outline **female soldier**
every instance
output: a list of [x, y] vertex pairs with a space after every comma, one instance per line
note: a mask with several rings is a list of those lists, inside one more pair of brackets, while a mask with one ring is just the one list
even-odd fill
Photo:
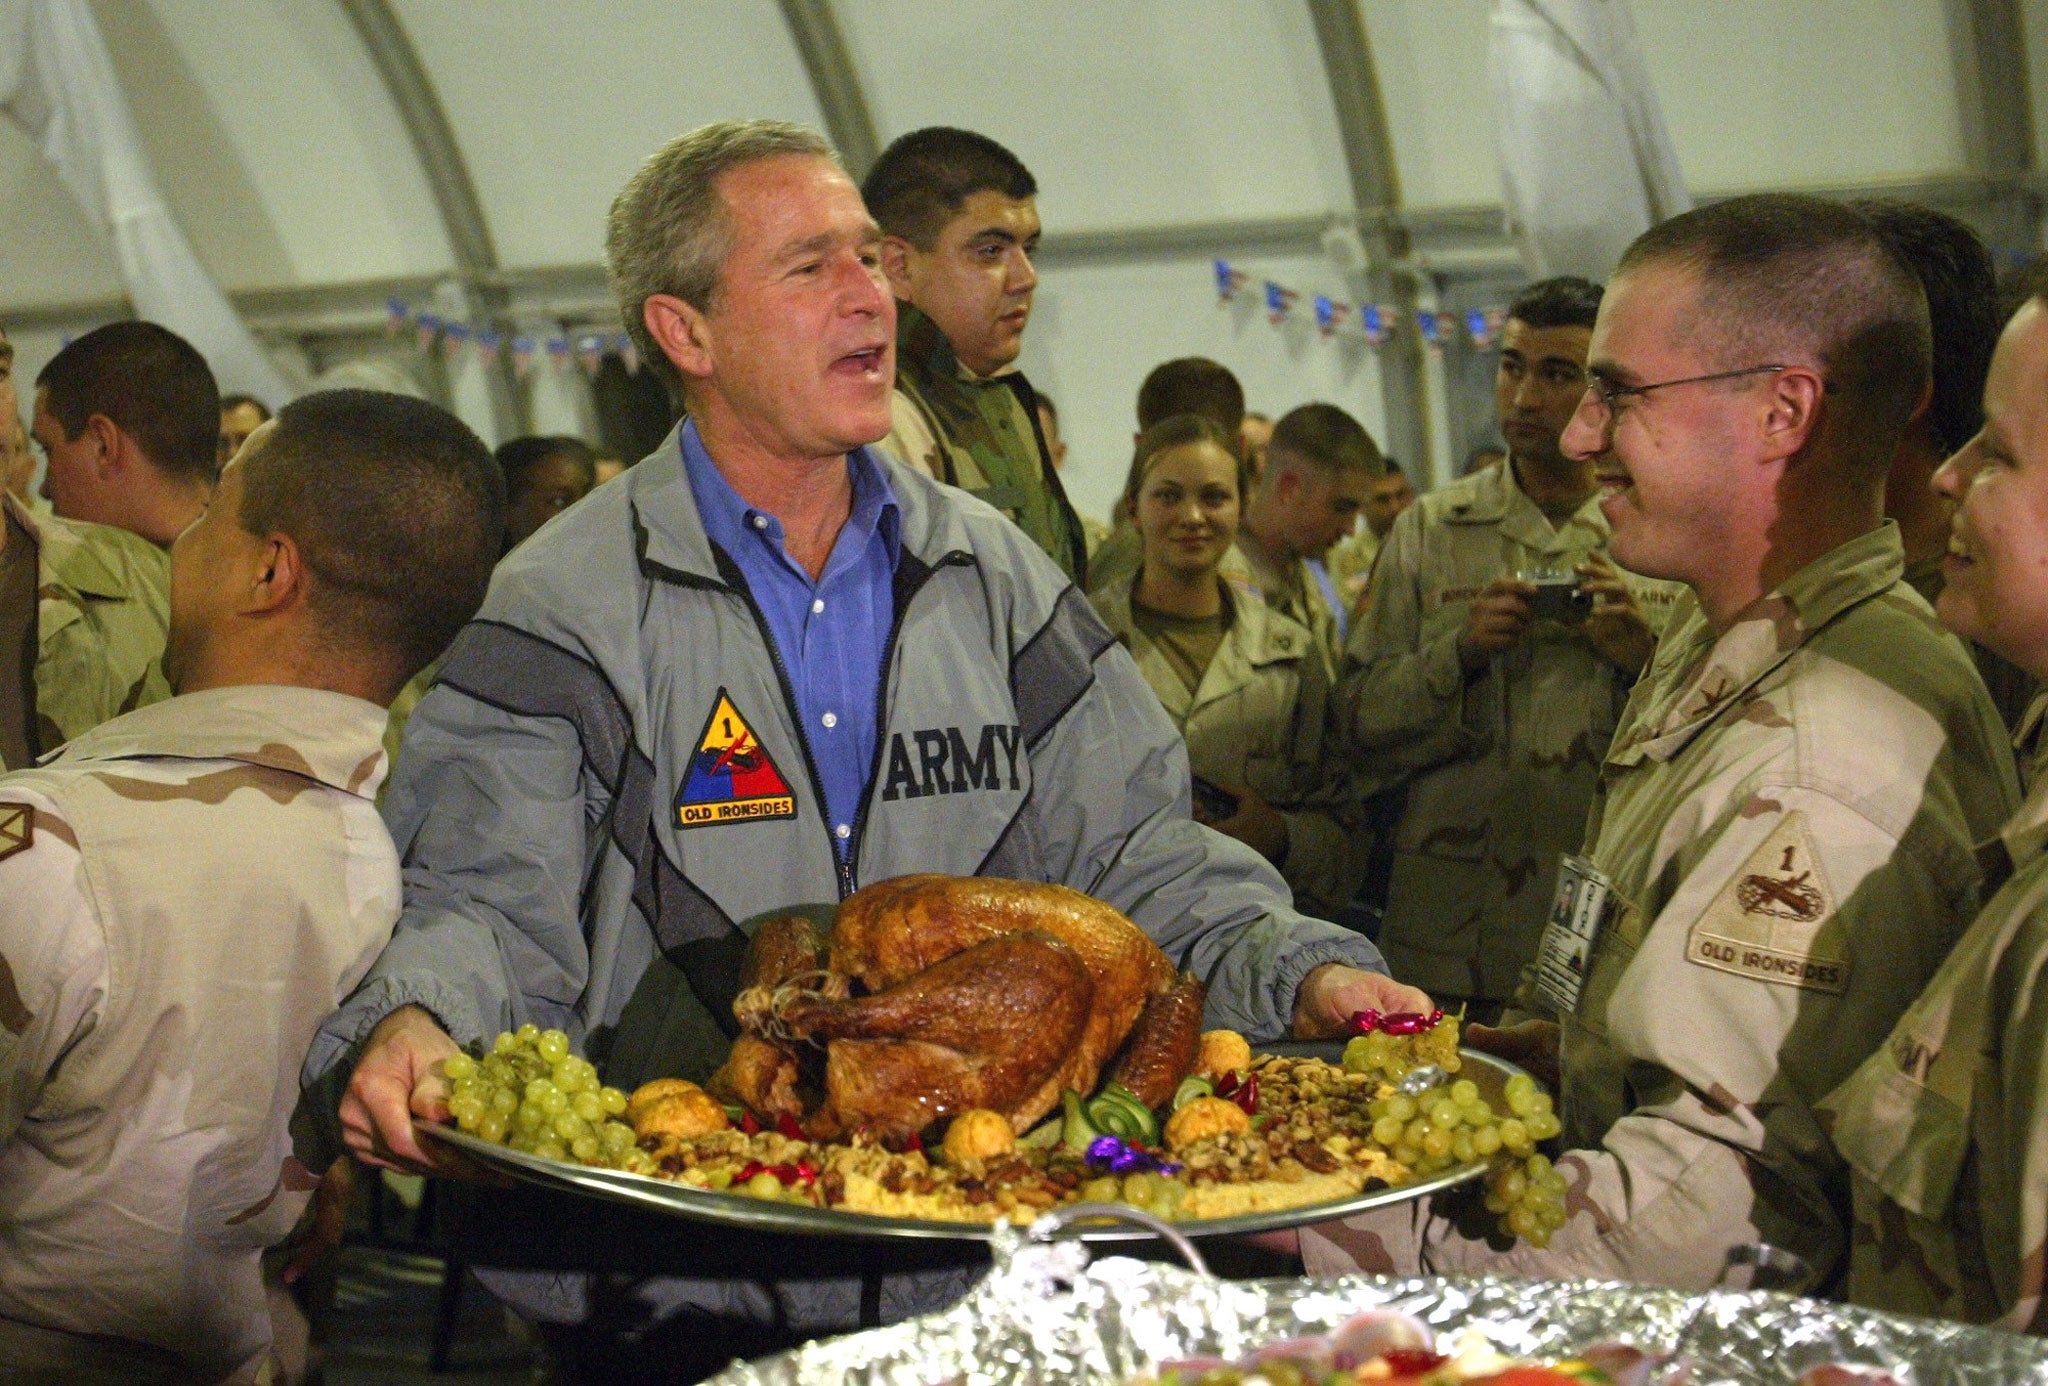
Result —
[[1136, 578], [1098, 590], [1091, 599], [1113, 633], [1125, 644], [1185, 740], [1195, 780], [1196, 818], [1254, 847], [1281, 869], [1304, 912], [1332, 918], [1354, 893], [1364, 866], [1361, 805], [1334, 747], [1329, 681], [1308, 628], [1268, 608], [1256, 593], [1226, 580], [1222, 569], [1238, 528], [1246, 465], [1219, 426], [1203, 418], [1178, 414], [1140, 434], [1124, 499], [1142, 544], [1142, 566]]

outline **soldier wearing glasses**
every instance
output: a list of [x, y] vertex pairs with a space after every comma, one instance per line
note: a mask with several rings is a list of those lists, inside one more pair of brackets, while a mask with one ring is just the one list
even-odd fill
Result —
[[1588, 352], [1591, 383], [1562, 441], [1567, 454], [1595, 458], [1616, 561], [1634, 571], [1687, 584], [1602, 766], [1583, 859], [1566, 870], [1578, 898], [1607, 896], [1605, 912], [1580, 910], [1590, 941], [1553, 921], [1543, 951], [1562, 960], [1589, 946], [1583, 974], [1537, 964], [1520, 998], [1542, 1017], [1494, 1034], [1491, 1045], [1560, 1069], [1564, 1214], [1547, 1244], [1494, 1252], [1449, 1198], [1390, 1217], [1320, 1226], [1301, 1238], [1311, 1272], [1350, 1267], [1638, 1280], [1697, 1290], [1721, 1278], [1736, 1248], [1763, 1242], [1793, 1253], [1785, 1279], [1803, 1290], [1830, 1282], [1844, 1262], [1847, 1177], [1814, 1105], [1880, 1044], [1972, 917], [1980, 885], [1971, 845], [1995, 832], [2017, 797], [1998, 717], [1963, 651], [1904, 582], [1899, 534], [1883, 517], [1884, 476], [1929, 377], [1928, 319], [1920, 287], [1859, 214], [1815, 199], [1767, 195], [1718, 204], [1655, 227], [1630, 248], [1603, 302]]

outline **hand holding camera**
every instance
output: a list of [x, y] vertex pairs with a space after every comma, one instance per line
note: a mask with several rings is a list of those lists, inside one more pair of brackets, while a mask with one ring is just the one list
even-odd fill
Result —
[[1484, 669], [1494, 656], [1520, 642], [1533, 618], [1532, 603], [1536, 590], [1532, 584], [1517, 576], [1496, 579], [1480, 591], [1468, 608], [1465, 628], [1458, 637], [1458, 652], [1461, 664], [1469, 676]]

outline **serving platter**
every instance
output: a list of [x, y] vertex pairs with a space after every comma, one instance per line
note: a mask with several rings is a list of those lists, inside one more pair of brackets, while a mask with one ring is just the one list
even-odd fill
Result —
[[[683, 1219], [767, 1232], [855, 1238], [983, 1242], [991, 1235], [989, 1224], [901, 1218], [757, 1199], [733, 1193], [698, 1189], [658, 1178], [575, 1164], [519, 1152], [437, 1122], [416, 1122], [419, 1132], [461, 1153], [469, 1162], [519, 1181], [628, 1204]], [[1489, 1166], [1479, 1161], [1451, 1168], [1401, 1186], [1372, 1189], [1339, 1200], [1218, 1219], [1179, 1221], [1172, 1226], [1190, 1238], [1245, 1235], [1324, 1221], [1431, 1195], [1481, 1177]], [[1475, 1081], [1486, 1100], [1501, 1109], [1507, 1080], [1522, 1071], [1517, 1065], [1471, 1049], [1461, 1049], [1463, 1067], [1457, 1076]], [[1081, 1223], [1062, 1234], [1090, 1242], [1149, 1240], [1156, 1234], [1133, 1225]], [[1282, 1042], [1259, 1046], [1260, 1055], [1341, 1060], [1342, 1044]]]

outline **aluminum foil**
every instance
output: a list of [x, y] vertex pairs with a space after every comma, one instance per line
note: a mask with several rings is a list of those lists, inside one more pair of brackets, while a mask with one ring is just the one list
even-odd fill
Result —
[[976, 1290], [947, 1312], [805, 1347], [755, 1364], [737, 1364], [712, 1380], [724, 1386], [921, 1386], [956, 1382], [984, 1386], [1123, 1381], [1165, 1361], [1199, 1354], [1233, 1359], [1269, 1342], [1324, 1333], [1365, 1308], [1394, 1308], [1416, 1316], [1439, 1332], [1477, 1326], [1507, 1355], [1559, 1358], [1602, 1342], [1621, 1341], [1676, 1356], [1663, 1380], [1701, 1386], [1792, 1386], [1807, 1368], [1834, 1362], [1884, 1367], [1907, 1386], [1987, 1386], [2048, 1381], [2048, 1341], [1932, 1320], [1910, 1319], [1761, 1291], [1719, 1291], [1696, 1295], [1616, 1284], [1351, 1277], [1333, 1280], [1221, 1281], [1168, 1265], [1112, 1257], [1089, 1265], [1087, 1248], [1073, 1241], [1033, 1244], [1006, 1232], [995, 1239], [995, 1269]]

